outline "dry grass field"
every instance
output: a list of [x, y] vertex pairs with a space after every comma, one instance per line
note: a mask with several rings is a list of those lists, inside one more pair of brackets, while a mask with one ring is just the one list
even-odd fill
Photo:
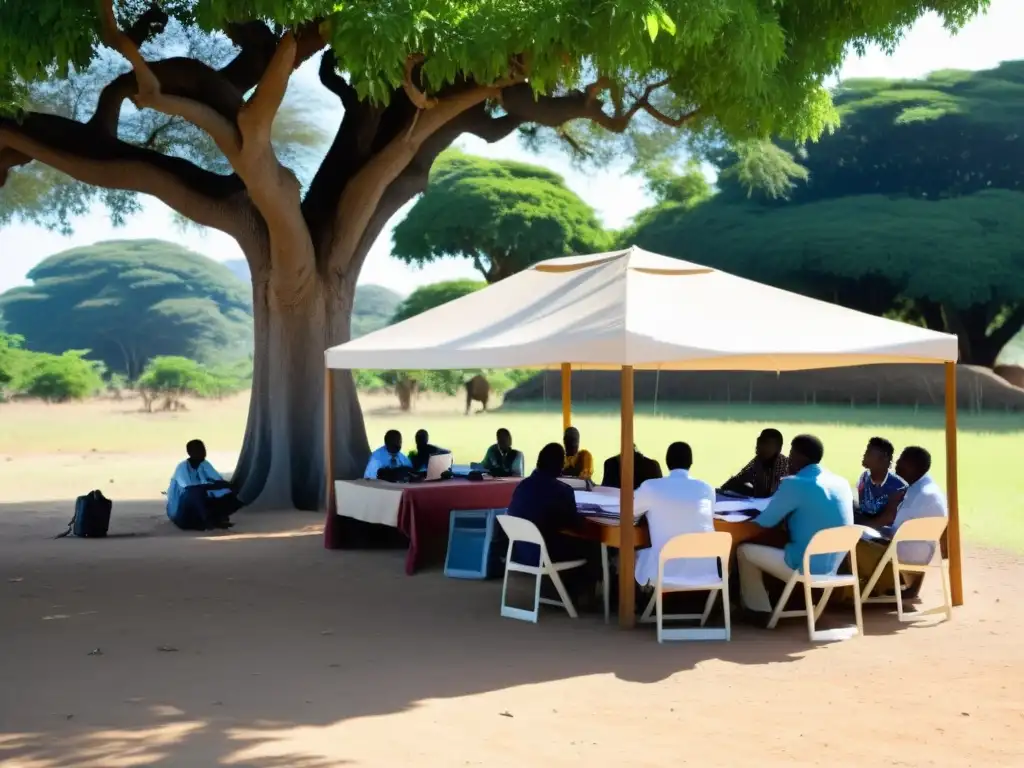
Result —
[[[235, 530], [211, 536], [178, 532], [164, 518], [160, 494], [187, 438], [203, 437], [219, 467], [230, 469], [244, 424], [245, 397], [217, 403], [191, 403], [184, 414], [141, 414], [131, 401], [62, 406], [0, 405], [0, 764], [6, 768], [86, 768], [246, 766], [253, 768], [578, 766], [783, 765], [1018, 766], [1024, 764], [1024, 671], [1019, 652], [1024, 623], [1018, 596], [1024, 577], [1022, 526], [1022, 424], [965, 420], [961, 437], [963, 517], [967, 536], [966, 603], [950, 622], [900, 626], [886, 609], [866, 611], [866, 638], [810, 647], [802, 620], [791, 620], [773, 632], [735, 624], [732, 643], [658, 645], [649, 629], [624, 632], [586, 614], [575, 622], [552, 610], [535, 626], [498, 617], [499, 583], [446, 580], [436, 569], [405, 577], [400, 551], [325, 551], [319, 514], [240, 512]], [[748, 459], [757, 431], [766, 424], [818, 433], [826, 443], [828, 465], [853, 478], [865, 440], [875, 433], [932, 447], [942, 480], [941, 424], [934, 414], [840, 409], [694, 409], [638, 418], [637, 443], [658, 458], [673, 438], [694, 444], [699, 474], [715, 482]], [[512, 410], [465, 418], [457, 401], [422, 399], [414, 414], [397, 414], [389, 398], [371, 397], [364, 404], [372, 436], [394, 425], [410, 437], [422, 425], [462, 460], [481, 455], [499, 425], [508, 426], [528, 457], [560, 431], [557, 412]], [[110, 539], [52, 539], [70, 517], [70, 498], [97, 486], [116, 501]], [[576, 418], [588, 446], [601, 458], [617, 450], [617, 414], [583, 409]], [[826, 622], [845, 622], [843, 612], [828, 613]], [[923, 598], [937, 597], [933, 578]]]

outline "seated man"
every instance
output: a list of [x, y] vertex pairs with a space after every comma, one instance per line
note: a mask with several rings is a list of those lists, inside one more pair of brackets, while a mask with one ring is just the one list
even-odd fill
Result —
[[862, 460], [863, 472], [858, 482], [858, 506], [857, 523], [874, 526], [873, 519], [885, 510], [890, 496], [905, 489], [908, 485], [897, 475], [890, 471], [894, 454], [894, 448], [891, 442], [881, 437], [873, 437], [869, 441]]
[[206, 459], [206, 448], [201, 440], [191, 440], [186, 444], [187, 459], [178, 465], [168, 487], [166, 511], [169, 518], [176, 526], [184, 530], [206, 530], [231, 527], [230, 516], [243, 506], [229, 486]]
[[570, 427], [565, 431], [563, 440], [564, 446], [564, 464], [561, 475], [567, 477], [573, 477], [588, 481], [592, 480], [593, 470], [593, 457], [588, 451], [580, 448], [580, 433], [575, 427]]
[[[874, 516], [869, 524], [890, 538], [906, 520], [926, 517], [948, 517], [948, 508], [945, 494], [929, 474], [932, 458], [926, 449], [916, 446], [904, 448], [896, 464], [897, 474], [910, 485], [890, 496], [885, 509]], [[857, 548], [858, 571], [863, 587], [869, 579], [888, 546], [887, 541], [860, 541]], [[897, 555], [901, 563], [920, 565], [929, 563], [934, 555], [934, 545], [927, 542], [904, 541], [899, 543]], [[915, 597], [920, 588], [922, 577], [904, 573], [903, 597]], [[887, 567], [876, 584], [873, 594], [893, 594], [894, 588], [891, 572]]]
[[[800, 435], [793, 439], [789, 456], [789, 468], [794, 474], [783, 479], [767, 507], [754, 521], [762, 527], [773, 528], [786, 520], [789, 540], [784, 549], [750, 543], [739, 545], [737, 555], [742, 599], [745, 609], [766, 614], [772, 610], [763, 578], [764, 572], [786, 582], [795, 570], [802, 569], [804, 550], [819, 530], [853, 524], [853, 495], [849, 482], [822, 467], [823, 447], [819, 439], [810, 435]], [[835, 573], [843, 558], [842, 554], [812, 556], [810, 566], [812, 574]]]
[[736, 475], [723, 484], [721, 490], [750, 496], [754, 498], [768, 498], [775, 494], [779, 486], [780, 480], [791, 472], [789, 460], [782, 452], [783, 444], [782, 434], [778, 430], [769, 428], [762, 431], [757, 440], [755, 457]]
[[[561, 577], [574, 602], [593, 596], [595, 586], [601, 575], [599, 545], [563, 534], [562, 530], [576, 527], [579, 521], [574, 490], [558, 480], [564, 464], [565, 458], [563, 447], [551, 442], [540, 451], [535, 471], [516, 486], [506, 514], [532, 521], [541, 533], [553, 562], [586, 559], [588, 565], [560, 572]], [[534, 544], [518, 542], [512, 552], [513, 561], [525, 565], [537, 566], [539, 562], [539, 548]]]
[[371, 455], [364, 473], [364, 479], [384, 479], [393, 482], [401, 479], [401, 475], [410, 473], [412, 469], [412, 464], [402, 451], [402, 434], [396, 430], [388, 430], [384, 438], [384, 445], [374, 451]]
[[[670, 539], [683, 534], [715, 531], [713, 513], [716, 494], [712, 485], [689, 476], [693, 461], [691, 446], [683, 442], [675, 442], [667, 449], [666, 462], [669, 472], [667, 477], [647, 480], [635, 493], [635, 511], [645, 511], [651, 539], [651, 547], [637, 551], [635, 577], [640, 587], [657, 585], [660, 551]], [[717, 561], [713, 559], [671, 561], [666, 564], [665, 575], [667, 580], [711, 581], [719, 577]]]
[[482, 461], [477, 467], [495, 477], [522, 477], [524, 473], [524, 460], [522, 452], [512, 449], [512, 437], [508, 429], [500, 428], [496, 434], [496, 443], [489, 447]]
[[[659, 463], [655, 460], [648, 458], [638, 451], [634, 444], [634, 468], [633, 489], [637, 490], [645, 481], [662, 478], [662, 471]], [[621, 456], [616, 456], [605, 460], [604, 465], [604, 472], [602, 483], [604, 487], [621, 488]]]
[[450, 453], [447, 450], [430, 444], [428, 431], [421, 429], [415, 433], [415, 449], [409, 453], [408, 458], [411, 464], [412, 469], [416, 472], [425, 473], [431, 456]]

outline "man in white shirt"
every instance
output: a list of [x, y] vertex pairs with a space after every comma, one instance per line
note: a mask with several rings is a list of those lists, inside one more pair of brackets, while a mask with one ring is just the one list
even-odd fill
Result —
[[177, 466], [168, 487], [166, 512], [169, 518], [175, 525], [184, 530], [206, 530], [231, 527], [230, 516], [242, 506], [230, 487], [206, 459], [205, 445], [199, 440], [191, 440], [186, 444], [187, 459]]
[[[710, 484], [689, 476], [693, 461], [691, 446], [683, 442], [675, 442], [668, 449], [665, 462], [670, 473], [665, 477], [645, 481], [636, 492], [634, 505], [637, 512], [646, 512], [652, 547], [638, 551], [635, 570], [636, 581], [641, 587], [656, 585], [657, 581], [661, 548], [677, 535], [715, 531], [713, 513], [716, 496], [714, 488]], [[666, 563], [664, 580], [671, 583], [705, 583], [717, 579], [719, 575], [716, 558], [703, 558], [671, 561]]]
[[[390, 430], [385, 433], [384, 446], [375, 450], [371, 455], [364, 473], [364, 479], [385, 479], [393, 482], [399, 479], [403, 469], [412, 471], [412, 463], [402, 451], [402, 434], [396, 430]], [[385, 470], [384, 476], [380, 476], [381, 470]]]

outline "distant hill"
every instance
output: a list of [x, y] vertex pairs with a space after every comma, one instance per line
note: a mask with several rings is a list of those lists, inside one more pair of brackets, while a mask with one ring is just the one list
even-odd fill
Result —
[[180, 355], [204, 362], [219, 363], [248, 356], [252, 349], [252, 317], [250, 292], [221, 264], [175, 244], [157, 240], [121, 240], [72, 249], [47, 257], [27, 274], [32, 285], [15, 287], [0, 296], [0, 306], [7, 332], [24, 335], [26, 348], [57, 354], [69, 349], [89, 349], [91, 358], [103, 361], [109, 369], [136, 378], [148, 360], [157, 355]]
[[[356, 290], [352, 322], [352, 337], [365, 335], [388, 325], [403, 299], [401, 295], [385, 287], [374, 285], [359, 285]], [[247, 262], [243, 258], [222, 262], [226, 268], [248, 285], [250, 281], [250, 274]]]

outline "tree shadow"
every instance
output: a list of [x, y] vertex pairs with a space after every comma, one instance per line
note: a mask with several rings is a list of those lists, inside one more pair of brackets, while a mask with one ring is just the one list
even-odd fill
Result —
[[[9, 515], [20, 512], [0, 504], [0, 615], [4, 616], [4, 652], [0, 656], [0, 763], [77, 768], [120, 765], [174, 766], [241, 765], [257, 768], [318, 768], [345, 764], [349, 756], [327, 759], [302, 740], [340, 722], [407, 711], [425, 700], [453, 698], [604, 673], [637, 684], [655, 684], [712, 659], [746, 667], [795, 662], [826, 647], [808, 643], [804, 621], [794, 620], [771, 632], [734, 623], [733, 642], [657, 644], [651, 626], [624, 632], [593, 615], [573, 620], [554, 609], [543, 612], [538, 626], [499, 617], [500, 582], [446, 580], [437, 570], [405, 577], [401, 551], [325, 551], [312, 516], [299, 513], [254, 515], [240, 518], [236, 534], [196, 535], [158, 529], [152, 536], [93, 542], [5, 537]], [[868, 629], [872, 635], [903, 631], [907, 626], [871, 610]], [[848, 624], [847, 611], [826, 613], [823, 626]], [[140, 515], [155, 503], [137, 502]]]

